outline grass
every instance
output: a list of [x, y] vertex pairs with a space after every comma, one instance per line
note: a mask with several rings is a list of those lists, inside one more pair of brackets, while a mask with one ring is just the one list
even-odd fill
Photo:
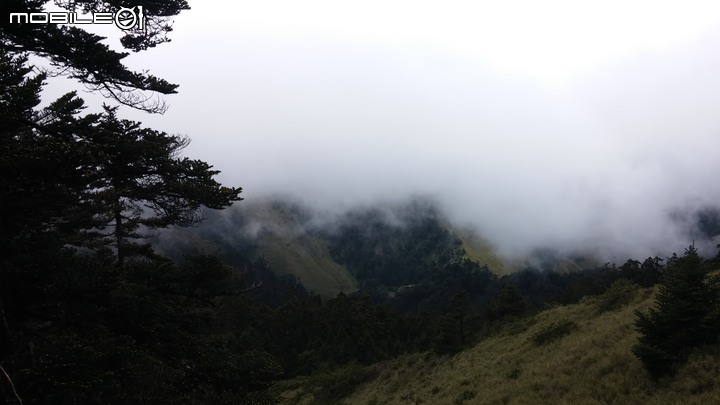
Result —
[[558, 322], [552, 323], [546, 326], [542, 329], [538, 331], [533, 335], [531, 337], [531, 341], [537, 345], [543, 345], [560, 339], [569, 334], [578, 327], [576, 322], [569, 320], [563, 320]]
[[[332, 405], [339, 404], [343, 398], [350, 395], [365, 383], [378, 377], [378, 370], [373, 366], [368, 367], [355, 364], [348, 364], [332, 371], [320, 372], [308, 377], [300, 377], [293, 380], [283, 382], [273, 387], [273, 392], [281, 398], [282, 403], [289, 405]], [[374, 399], [369, 402], [378, 402]]]
[[307, 290], [312, 291], [326, 297], [334, 297], [340, 292], [348, 293], [356, 290], [357, 286], [354, 278], [345, 267], [333, 261], [329, 254], [326, 242], [315, 237], [306, 231], [300, 220], [291, 213], [271, 202], [250, 204], [246, 209], [246, 214], [263, 224], [265, 230], [260, 233], [258, 243], [261, 251], [273, 269], [281, 274], [288, 273], [295, 275]]
[[[712, 348], [694, 355], [674, 378], [653, 382], [648, 376], [639, 360], [632, 355], [631, 348], [637, 341], [637, 333], [634, 328], [635, 310], [646, 310], [653, 302], [653, 292], [636, 288], [630, 289], [623, 285], [630, 297], [621, 304], [617, 304], [616, 297], [590, 297], [575, 305], [554, 308], [537, 314], [527, 328], [509, 328], [452, 357], [429, 354], [412, 354], [374, 365], [378, 377], [360, 385], [338, 404], [407, 404], [411, 403], [442, 404], [531, 404], [542, 403], [565, 404], [681, 404], [720, 403], [720, 348]], [[538, 345], [535, 340], [538, 335], [551, 336]]]
[[450, 228], [461, 241], [467, 258], [482, 265], [486, 265], [490, 271], [499, 276], [507, 274], [515, 270], [509, 267], [505, 262], [496, 255], [491, 244], [477, 235], [476, 233], [470, 230], [460, 229], [454, 229]]
[[312, 291], [326, 297], [334, 297], [340, 292], [348, 293], [357, 290], [355, 279], [345, 267], [333, 261], [329, 256], [325, 242], [316, 239], [308, 235], [302, 235], [289, 236], [266, 234], [260, 240], [260, 246], [272, 269], [290, 273], [296, 276], [307, 290]]
[[[300, 221], [288, 210], [271, 202], [259, 202], [251, 205], [246, 203], [245, 210], [246, 214], [264, 225], [265, 232], [260, 233], [259, 248], [275, 271], [296, 275], [305, 288], [326, 297], [333, 297], [340, 292], [348, 293], [357, 290], [356, 280], [343, 265], [337, 263], [330, 257], [326, 241], [317, 238], [305, 231]], [[506, 274], [515, 269], [507, 266], [495, 253], [491, 245], [471, 231], [450, 228], [461, 240], [468, 258], [482, 265], [487, 265], [490, 270], [498, 275]]]

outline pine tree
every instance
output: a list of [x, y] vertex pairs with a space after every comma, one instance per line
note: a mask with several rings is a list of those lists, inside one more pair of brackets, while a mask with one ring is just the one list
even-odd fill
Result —
[[[108, 236], [115, 245], [119, 265], [122, 266], [126, 258], [135, 252], [147, 249], [131, 241], [142, 236], [137, 232], [141, 228], [163, 228], [170, 225], [189, 226], [202, 219], [201, 208], [222, 209], [242, 199], [238, 196], [242, 188], [224, 187], [212, 178], [219, 173], [204, 161], [178, 157], [179, 153], [190, 141], [186, 138], [142, 127], [139, 122], [121, 119], [116, 116], [117, 108], [105, 107], [92, 131], [77, 137], [76, 146], [87, 153], [83, 175], [88, 185], [84, 198], [90, 203], [101, 235]], [[101, 232], [106, 228], [113, 229], [109, 234]]]
[[[148, 112], [161, 113], [167, 110], [167, 106], [158, 96], [176, 93], [177, 85], [143, 71], [139, 72], [128, 69], [123, 60], [130, 53], [115, 51], [102, 42], [105, 38], [82, 29], [83, 25], [53, 24], [9, 23], [11, 13], [40, 13], [48, 11], [46, 7], [51, 3], [43, 0], [3, 0], [3, 11], [1, 16], [4, 20], [0, 27], [0, 51], [12, 54], [31, 54], [45, 59], [51, 67], [45, 67], [51, 74], [65, 76], [82, 82], [86, 87], [118, 102]], [[132, 29], [124, 31], [120, 40], [123, 48], [136, 52], [147, 50], [170, 40], [167, 35], [172, 31], [172, 18], [188, 8], [186, 0], [163, 0], [141, 1], [129, 4], [121, 0], [87, 0], [59, 1], [51, 2], [69, 12], [119, 12], [122, 8], [143, 6], [144, 29]], [[134, 7], [133, 13], [140, 13]]]
[[671, 260], [661, 281], [655, 306], [646, 313], [637, 311], [636, 327], [640, 334], [639, 343], [633, 347], [633, 352], [644, 364], [649, 373], [656, 378], [673, 373], [686, 359], [690, 351], [700, 346], [716, 342], [720, 331], [719, 307], [720, 303], [720, 283], [716, 277], [709, 277], [707, 269], [694, 247], [690, 246], [683, 257], [676, 257]]
[[17, 398], [9, 393], [10, 380], [25, 403], [209, 403], [218, 398], [233, 398], [236, 404], [252, 387], [253, 373], [267, 365], [267, 378], [276, 375], [277, 367], [263, 356], [257, 357], [249, 368], [223, 332], [212, 329], [213, 310], [217, 296], [243, 293], [241, 275], [210, 260], [182, 269], [152, 254], [149, 248], [142, 252], [154, 260], [128, 260], [122, 267], [123, 256], [130, 257], [130, 247], [140, 247], [131, 239], [144, 227], [193, 224], [201, 207], [223, 208], [238, 200], [239, 188], [223, 187], [212, 178], [217, 174], [206, 162], [179, 157], [185, 139], [144, 128], [137, 123], [116, 118], [111, 107], [102, 114], [81, 114], [84, 103], [72, 91], [42, 109], [37, 109], [44, 75], [32, 76], [26, 57], [9, 55], [0, 50], [0, 247], [0, 365], [7, 374], [0, 381], [0, 403], [17, 403]]

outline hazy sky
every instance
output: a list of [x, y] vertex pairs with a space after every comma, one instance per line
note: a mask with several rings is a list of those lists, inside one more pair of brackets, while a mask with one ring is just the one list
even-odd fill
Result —
[[415, 193], [437, 196], [454, 220], [474, 225], [504, 253], [521, 253], [536, 245], [626, 247], [638, 256], [681, 250], [691, 242], [667, 216], [672, 210], [720, 201], [720, 3], [714, 1], [304, 1], [190, 1], [192, 9], [176, 19], [173, 42], [128, 58], [130, 65], [180, 84], [180, 94], [167, 98], [171, 109], [161, 117], [124, 110], [124, 115], [166, 132], [187, 134], [194, 140], [186, 155], [207, 160], [223, 171], [222, 182], [242, 186], [247, 200], [278, 192], [296, 195], [319, 208], [334, 209], [377, 200], [395, 200]]

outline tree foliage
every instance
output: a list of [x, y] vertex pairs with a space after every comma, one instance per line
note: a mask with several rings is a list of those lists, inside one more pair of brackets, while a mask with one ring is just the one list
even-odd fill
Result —
[[638, 344], [633, 347], [633, 352], [644, 364], [649, 373], [655, 377], [672, 374], [687, 357], [690, 351], [703, 345], [717, 342], [720, 325], [720, 280], [715, 276], [709, 276], [708, 271], [696, 249], [692, 246], [685, 250], [684, 256], [671, 258], [660, 284], [655, 306], [646, 313], [638, 311], [636, 325], [640, 335]]
[[[104, 38], [73, 25], [14, 23], [8, 24], [10, 13], [33, 13], [44, 12], [49, 2], [42, 0], [3, 0], [3, 22], [0, 26], [0, 51], [13, 54], [28, 53], [45, 58], [50, 64], [49, 73], [74, 78], [85, 84], [90, 90], [97, 91], [123, 104], [149, 112], [164, 112], [167, 108], [166, 104], [150, 94], [174, 94], [178, 86], [148, 73], [129, 70], [122, 61], [130, 53], [114, 51], [101, 42]], [[185, 0], [140, 0], [129, 3], [119, 0], [100, 1], [94, 0], [55, 0], [54, 4], [70, 12], [116, 12], [123, 7], [143, 6], [145, 21], [145, 30], [132, 29], [125, 31], [121, 39], [123, 47], [134, 52], [143, 51], [169, 41], [168, 33], [172, 31], [172, 18], [190, 7]]]
[[26, 403], [237, 403], [268, 384], [281, 373], [279, 364], [266, 353], [238, 348], [226, 329], [215, 327], [216, 306], [225, 298], [245, 293], [249, 284], [241, 273], [211, 258], [196, 258], [180, 267], [153, 253], [149, 246], [133, 242], [143, 228], [191, 225], [202, 218], [198, 214], [201, 207], [224, 208], [239, 200], [240, 188], [224, 187], [213, 179], [217, 172], [208, 163], [178, 156], [187, 139], [144, 128], [136, 122], [119, 119], [114, 108], [106, 107], [102, 114], [83, 114], [84, 102], [72, 91], [41, 109], [37, 109], [45, 74], [32, 75], [26, 57], [1, 50], [0, 57], [0, 240], [4, 253], [0, 258], [0, 365], [9, 377], [0, 381], [0, 402], [15, 401], [15, 392]]
[[[32, 108], [38, 104], [43, 75], [28, 77], [30, 69], [23, 66], [26, 58], [3, 55], [0, 60], [3, 77], [2, 86], [8, 106], [3, 115], [3, 158], [2, 193], [4, 224], [9, 234], [16, 238], [37, 231], [73, 233], [74, 243], [84, 243], [88, 248], [94, 236], [110, 236], [115, 241], [119, 262], [123, 262], [129, 239], [140, 237], [136, 232], [139, 227], [156, 228], [172, 225], [189, 226], [203, 218], [197, 214], [202, 206], [215, 209], [223, 208], [239, 200], [240, 188], [224, 187], [212, 178], [219, 173], [203, 161], [180, 157], [179, 152], [189, 143], [186, 138], [141, 127], [140, 123], [117, 118], [116, 109], [106, 106], [103, 113], [80, 115], [85, 103], [73, 92], [66, 94], [42, 110], [36, 111]], [[110, 234], [101, 231], [112, 226]]]
[[82, 170], [87, 174], [88, 191], [85, 197], [95, 213], [95, 221], [101, 230], [110, 225], [114, 228], [111, 233], [118, 253], [118, 261], [122, 265], [124, 258], [134, 246], [127, 240], [140, 237], [138, 228], [163, 228], [170, 225], [189, 226], [201, 220], [200, 210], [202, 206], [214, 209], [221, 209], [238, 200], [241, 189], [224, 187], [212, 178], [219, 173], [204, 161], [178, 157], [180, 153], [190, 140], [186, 138], [141, 127], [140, 123], [116, 118], [116, 108], [105, 107], [104, 113], [99, 115], [91, 130], [84, 136], [78, 136], [76, 149], [82, 149], [88, 157]]

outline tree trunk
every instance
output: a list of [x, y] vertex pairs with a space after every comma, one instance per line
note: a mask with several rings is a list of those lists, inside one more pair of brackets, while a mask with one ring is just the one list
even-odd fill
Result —
[[122, 268], [124, 264], [124, 253], [125, 255], [123, 244], [122, 210], [119, 199], [115, 205], [115, 227], [116, 225], [115, 234], [117, 246], [118, 267]]

